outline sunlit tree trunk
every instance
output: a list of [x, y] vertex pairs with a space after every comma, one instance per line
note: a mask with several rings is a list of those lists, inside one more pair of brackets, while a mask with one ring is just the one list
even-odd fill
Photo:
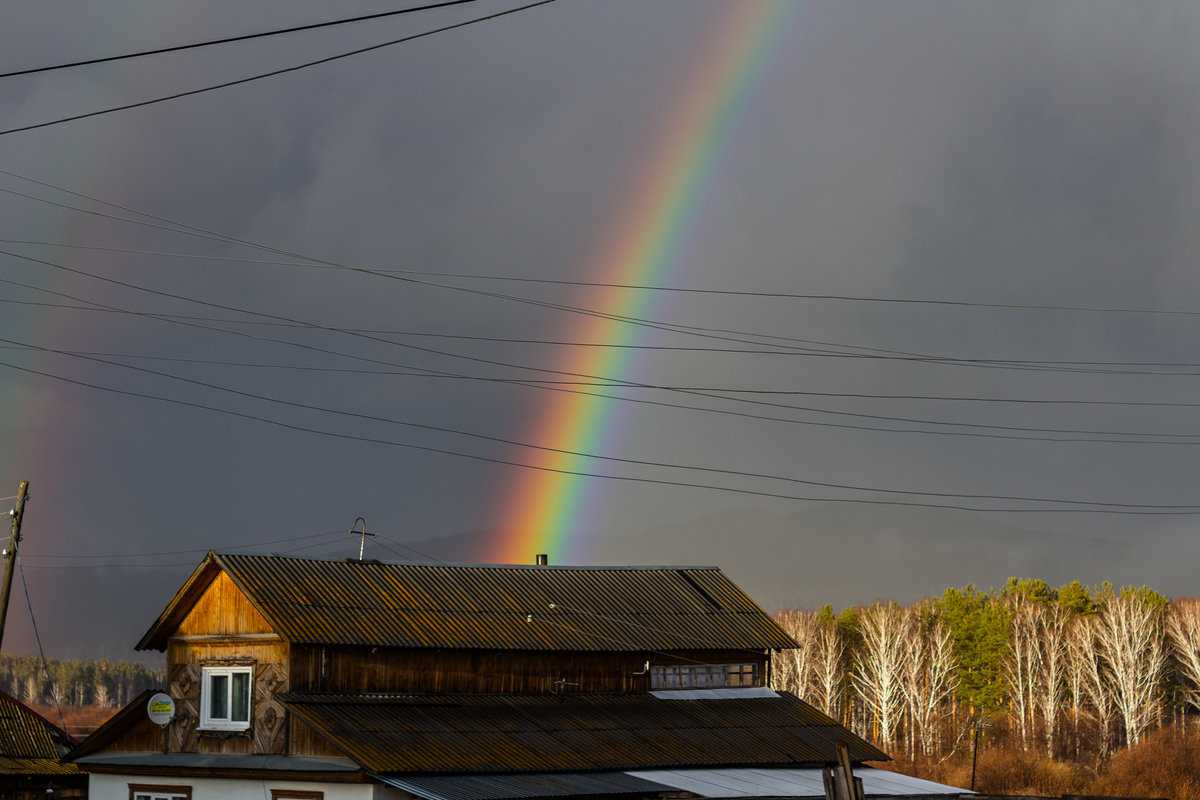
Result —
[[887, 750], [894, 746], [896, 733], [904, 707], [903, 674], [909, 651], [908, 615], [898, 605], [877, 603], [861, 611], [859, 618], [862, 647], [855, 660], [854, 684], [865, 710], [869, 711], [876, 727], [875, 736]]
[[1110, 689], [1110, 682], [1105, 664], [1097, 649], [1096, 629], [1097, 625], [1094, 617], [1081, 617], [1076, 619], [1068, 630], [1068, 657], [1080, 671], [1084, 691], [1095, 714], [1100, 734], [1098, 754], [1101, 761], [1106, 760], [1111, 749], [1111, 722], [1113, 714], [1113, 705]]
[[792, 692], [802, 699], [811, 702], [812, 698], [812, 667], [817, 635], [820, 625], [816, 614], [797, 609], [781, 611], [775, 617], [778, 622], [798, 643], [798, 648], [780, 651], [777, 688]]
[[1099, 652], [1104, 659], [1110, 674], [1113, 698], [1124, 723], [1127, 746], [1138, 743], [1153, 717], [1160, 679], [1166, 664], [1166, 654], [1161, 611], [1138, 595], [1130, 593], [1110, 598], [1096, 618], [1096, 634]]
[[1009, 647], [1003, 663], [1005, 677], [1009, 688], [1013, 716], [1015, 716], [1022, 749], [1028, 748], [1029, 729], [1034, 712], [1037, 693], [1037, 677], [1040, 667], [1040, 656], [1038, 638], [1045, 613], [1045, 606], [1018, 595], [1009, 601], [1012, 625]]
[[844, 683], [843, 660], [845, 656], [846, 644], [842, 636], [834, 625], [822, 625], [818, 632], [814, 649], [812, 680], [814, 691], [814, 704], [827, 714], [836, 718]]
[[1066, 669], [1066, 645], [1064, 633], [1069, 613], [1058, 606], [1048, 608], [1041, 621], [1041, 630], [1037, 639], [1040, 651], [1038, 683], [1039, 687], [1038, 701], [1043, 722], [1047, 758], [1053, 758], [1056, 728]]
[[[1179, 690], [1185, 702], [1200, 711], [1200, 599], [1185, 599], [1174, 602], [1167, 615], [1167, 629], [1180, 676]], [[1186, 713], [1182, 717], [1186, 721]]]

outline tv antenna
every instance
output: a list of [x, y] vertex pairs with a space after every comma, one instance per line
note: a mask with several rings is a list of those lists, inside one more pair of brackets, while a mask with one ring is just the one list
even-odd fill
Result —
[[[364, 517], [357, 517], [348, 533], [352, 535], [357, 533], [361, 536], [360, 547], [359, 561], [363, 560], [365, 545], [365, 537], [370, 536], [377, 539], [377, 533], [368, 532]], [[355, 528], [361, 521], [362, 525], [362, 532], [356, 531]]]

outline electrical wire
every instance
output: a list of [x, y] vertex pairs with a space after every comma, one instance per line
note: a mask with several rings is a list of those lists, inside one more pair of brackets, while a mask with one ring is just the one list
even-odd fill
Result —
[[65, 733], [67, 726], [59, 703], [57, 689], [47, 664], [29, 593], [23, 570], [19, 553], [14, 553], [21, 579], [27, 603], [43, 669], [51, 689], [51, 695], [60, 718], [61, 728]]
[[[975, 512], [998, 513], [1059, 513], [1114, 514], [1144, 516], [1188, 516], [1200, 514], [1199, 506], [1149, 506], [1074, 508], [1037, 508], [981, 507], [942, 503], [921, 503], [911, 501], [794, 495], [746, 488], [673, 480], [608, 474], [556, 468], [438, 447], [337, 432], [285, 422], [280, 420], [199, 403], [105, 386], [1, 361], [0, 366], [53, 379], [69, 384], [124, 396], [134, 397], [202, 410], [262, 423], [288, 430], [332, 438], [376, 444], [450, 456], [481, 462], [558, 474], [644, 484], [726, 492], [735, 494], [784, 500], [895, 506], [939, 508]], [[866, 487], [860, 487], [859, 491], [872, 491]]]
[[194, 554], [203, 554], [210, 551], [219, 552], [226, 552], [232, 550], [249, 549], [271, 544], [287, 543], [329, 536], [342, 532], [338, 531], [326, 531], [319, 533], [307, 535], [231, 545], [168, 551], [125, 553], [81, 554], [60, 554], [26, 555], [26, 558], [37, 559], [108, 559], [117, 558], [121, 559], [154, 558], [168, 556]]
[[[332, 414], [373, 422], [379, 422], [441, 433], [446, 433], [508, 446], [525, 448], [547, 453], [631, 466], [647, 467], [744, 478], [763, 479], [823, 488], [912, 496], [943, 497], [1045, 503], [1120, 508], [1159, 508], [1194, 509], [1200, 514], [1200, 505], [1169, 506], [1158, 504], [1132, 504], [1002, 495], [963, 494], [863, 487], [722, 468], [686, 465], [585, 453], [559, 448], [546, 447], [510, 439], [445, 427], [335, 409], [248, 392], [155, 370], [89, 357], [80, 357], [86, 360], [169, 378], [201, 387], [229, 393], [239, 396], [306, 410]], [[58, 350], [27, 345], [32, 349], [42, 352], [64, 354]], [[0, 338], [0, 342], [14, 343], [11, 340]]]
[[[1200, 314], [1198, 310], [1140, 308], [1017, 303], [1002, 303], [952, 299], [908, 298], [792, 292], [775, 290], [741, 290], [737, 289], [618, 283], [511, 276], [493, 274], [386, 268], [372, 268], [376, 272], [389, 275], [402, 275], [588, 288], [614, 289], [631, 291], [761, 298], [768, 299], [828, 300], [846, 302], [952, 306], [996, 309], [1128, 314], [1196, 316]], [[277, 261], [142, 250], [34, 240], [0, 238], [0, 243], [26, 244], [186, 259], [210, 260], [224, 262], [287, 266], [320, 269], [341, 269], [338, 265], [300, 261]]]
[[[522, 365], [496, 359], [488, 359], [394, 341], [386, 338], [351, 332], [344, 329], [303, 322], [290, 318], [203, 300], [141, 286], [38, 258], [0, 250], [0, 255], [6, 255], [130, 289], [205, 306], [304, 325], [313, 329], [334, 332], [425, 353], [461, 359], [476, 363], [577, 377], [603, 379], [583, 373]], [[619, 386], [646, 389], [657, 389], [722, 401], [772, 407], [851, 418], [986, 430], [1013, 431], [1066, 435], [1135, 436], [1159, 438], [1194, 436], [1190, 434], [1164, 434], [1148, 432], [1097, 432], [1078, 429], [1027, 428], [976, 423], [966, 423], [822, 409], [776, 403], [739, 397], [725, 397], [718, 393], [680, 389], [668, 389], [659, 385], [620, 380]], [[40, 288], [6, 279], [0, 279], [4, 283], [35, 289]], [[175, 320], [166, 320], [202, 328], [209, 327]], [[75, 300], [80, 298], [55, 292], [47, 292]], [[594, 396], [615, 400], [622, 398], [598, 394]], [[876, 430], [867, 426], [837, 426]], [[312, 346], [297, 345], [312, 350], [323, 350]], [[1048, 437], [1047, 441], [1066, 441]], [[943, 431], [931, 431], [926, 433], [950, 433]], [[1037, 437], [1015, 437], [1032, 440]], [[334, 354], [347, 357], [343, 352]], [[143, 316], [156, 317], [152, 313]], [[988, 438], [988, 434], [976, 434]]]
[[340, 53], [320, 59], [231, 81], [151, 99], [18, 127], [0, 130], [0, 136], [40, 129], [60, 124], [133, 109], [232, 87], [296, 71], [373, 51], [509, 15], [554, 2], [556, 0], [539, 0], [526, 5], [485, 16], [476, 18], [379, 44]]
[[[581, 315], [668, 332], [761, 346], [784, 347], [794, 350], [796, 345], [842, 348], [886, 356], [896, 356], [907, 360], [963, 366], [1017, 370], [1044, 370], [1045, 366], [1026, 360], [961, 359], [890, 349], [850, 345], [823, 341], [746, 332], [721, 328], [666, 323], [518, 296], [486, 291], [438, 282], [419, 280], [373, 269], [342, 264], [240, 239], [154, 215], [3, 170], [3, 174], [154, 220], [167, 225], [165, 229], [305, 260], [315, 264], [362, 274], [394, 279], [414, 284], [525, 304], [556, 311]], [[9, 189], [0, 188], [1, 192], [75, 211], [157, 228], [163, 227], [141, 220], [118, 217], [89, 209], [68, 205]], [[1058, 371], [1097, 374], [1155, 374], [1196, 376], [1196, 373], [1163, 373], [1140, 371], [1122, 371], [1062, 368]]]
[[274, 36], [379, 19], [475, 2], [478, 0], [446, 0], [445, 2], [329, 21], [193, 43], [123, 54], [0, 73], [1, 79], [101, 64], [155, 55], [159, 55]]

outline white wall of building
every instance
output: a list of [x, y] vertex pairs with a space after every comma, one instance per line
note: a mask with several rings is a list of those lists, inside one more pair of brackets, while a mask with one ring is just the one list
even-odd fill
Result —
[[404, 800], [412, 796], [399, 790], [379, 784], [353, 784], [300, 781], [162, 777], [143, 775], [131, 775], [92, 773], [89, 777], [89, 800], [130, 800], [130, 784], [154, 785], [190, 786], [192, 800], [271, 800], [271, 790], [295, 789], [310, 792], [322, 792], [325, 800]]

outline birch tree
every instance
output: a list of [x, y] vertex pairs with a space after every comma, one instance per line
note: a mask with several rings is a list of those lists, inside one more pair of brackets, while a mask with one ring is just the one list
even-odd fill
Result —
[[1011, 630], [1008, 649], [1003, 661], [1005, 679], [1009, 688], [1011, 713], [1015, 718], [1022, 748], [1027, 749], [1037, 691], [1036, 681], [1040, 658], [1038, 639], [1045, 611], [1045, 606], [1020, 595], [1009, 598], [1007, 604], [1011, 618]]
[[819, 626], [817, 615], [800, 609], [782, 610], [776, 614], [776, 620], [784, 630], [796, 640], [798, 648], [779, 651], [772, 677], [772, 684], [774, 688], [792, 692], [805, 701], [809, 701], [813, 693], [811, 689], [814, 654]]
[[1179, 690], [1186, 703], [1200, 711], [1200, 600], [1190, 598], [1177, 601], [1169, 610], [1167, 616], [1167, 627], [1180, 678]]
[[908, 711], [910, 752], [918, 741], [923, 755], [930, 755], [934, 753], [938, 738], [940, 718], [956, 686], [955, 672], [957, 665], [953, 652], [953, 641], [949, 627], [931, 615], [929, 606], [919, 606], [906, 612], [911, 645], [903, 667], [903, 686]]
[[853, 681], [858, 695], [874, 721], [877, 730], [876, 737], [886, 750], [893, 747], [904, 706], [903, 677], [909, 642], [909, 616], [895, 603], [883, 604], [877, 603], [862, 610], [859, 615], [860, 651], [856, 654]]
[[845, 639], [835, 624], [822, 624], [818, 631], [814, 649], [814, 657], [812, 671], [813, 703], [830, 717], [838, 718], [845, 677], [844, 670], [844, 662], [847, 646]]
[[1053, 758], [1056, 729], [1066, 672], [1066, 648], [1065, 633], [1069, 612], [1060, 606], [1048, 606], [1041, 618], [1038, 639], [1039, 657], [1037, 681], [1038, 685], [1037, 704], [1041, 713], [1047, 758]]
[[1143, 593], [1127, 591], [1109, 598], [1096, 618], [1095, 633], [1098, 650], [1108, 670], [1113, 699], [1124, 723], [1127, 746], [1138, 743], [1153, 718], [1159, 685], [1167, 659], [1162, 621], [1162, 609]]

